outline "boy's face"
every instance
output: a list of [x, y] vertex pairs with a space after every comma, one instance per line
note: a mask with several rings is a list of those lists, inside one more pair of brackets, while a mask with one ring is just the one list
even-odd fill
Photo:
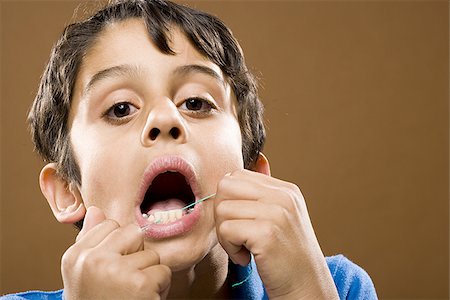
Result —
[[[236, 115], [235, 98], [219, 67], [197, 52], [181, 32], [175, 29], [171, 31], [171, 47], [177, 55], [164, 55], [151, 41], [143, 22], [137, 19], [132, 19], [109, 25], [101, 34], [84, 59], [76, 81], [69, 121], [71, 142], [81, 173], [82, 183], [79, 189], [86, 207], [94, 205], [102, 209], [108, 218], [116, 220], [121, 226], [129, 223], [146, 224], [142, 214], [153, 207], [164, 209], [181, 207], [182, 202], [176, 194], [165, 197], [172, 200], [161, 201], [156, 207], [154, 203], [143, 203], [144, 195], [152, 180], [160, 173], [167, 171], [176, 171], [192, 177], [190, 183], [197, 200], [215, 192], [218, 181], [227, 173], [243, 167], [241, 134]], [[197, 205], [192, 213], [178, 220], [176, 224], [160, 225], [147, 233], [146, 245], [157, 251], [161, 257], [161, 262], [170, 266], [173, 270], [182, 269], [197, 263], [217, 245], [212, 199]], [[166, 190], [175, 190], [182, 184], [169, 175], [166, 182], [154, 187], [160, 193]]]

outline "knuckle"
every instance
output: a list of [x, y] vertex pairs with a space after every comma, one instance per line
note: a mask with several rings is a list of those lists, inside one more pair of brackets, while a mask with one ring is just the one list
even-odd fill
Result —
[[231, 176], [225, 176], [218, 182], [217, 187], [217, 193], [221, 193], [220, 194], [224, 193], [224, 191], [226, 191], [232, 180]]
[[227, 207], [225, 202], [223, 201], [222, 201], [218, 203], [216, 207], [216, 215], [220, 216], [221, 217], [226, 215], [227, 211]]
[[118, 227], [112, 231], [109, 235], [110, 235], [117, 236], [115, 235], [123, 236], [127, 236], [126, 234], [127, 228], [122, 227]]
[[275, 206], [273, 209], [274, 214], [275, 212], [276, 219], [280, 221], [284, 221], [288, 219], [290, 215], [290, 213], [288, 209], [284, 207], [280, 206]]
[[149, 294], [148, 299], [156, 300], [160, 300], [163, 299], [161, 295], [159, 293], [151, 292], [153, 293]]
[[228, 231], [229, 226], [228, 221], [226, 221], [222, 222], [218, 227], [218, 230], [221, 235], [222, 233], [222, 235], [227, 233]]
[[102, 222], [104, 225], [115, 229], [120, 228], [120, 226], [118, 222], [114, 220], [110, 219], [107, 219]]
[[298, 186], [292, 183], [288, 183], [288, 185], [286, 189], [285, 190], [287, 197], [286, 196], [285, 207], [290, 211], [294, 211], [298, 210], [298, 206], [300, 200], [304, 198], [301, 196], [301, 192]]
[[289, 182], [288, 185], [288, 189], [295, 194], [300, 194], [300, 192], [301, 194], [300, 189], [296, 184]]
[[147, 256], [151, 258], [151, 260], [155, 262], [155, 264], [159, 264], [160, 262], [160, 255], [155, 251], [151, 249], [145, 249], [144, 251]]
[[99, 255], [94, 251], [88, 250], [86, 250], [81, 252], [78, 258], [78, 260], [81, 265], [84, 269], [95, 269], [99, 267], [101, 260], [101, 256]]
[[131, 282], [132, 288], [133, 290], [139, 294], [144, 293], [147, 291], [149, 286], [148, 281], [146, 276], [145, 276], [141, 273], [136, 273], [133, 277]]
[[164, 277], [162, 277], [166, 279], [171, 278], [172, 274], [172, 273], [171, 269], [167, 266], [165, 265], [161, 265], [162, 267], [162, 272], [164, 273]]
[[261, 224], [260, 228], [262, 235], [266, 237], [270, 236], [271, 232], [271, 226], [269, 226], [266, 222], [262, 224]]
[[122, 270], [122, 268], [119, 264], [114, 262], [109, 262], [111, 263], [106, 264], [103, 272], [108, 275], [115, 276], [116, 274], [120, 274]]
[[239, 170], [235, 170], [231, 172], [229, 177], [234, 177], [239, 176], [243, 174], [245, 174], [243, 173], [247, 171], [245, 169], [241, 170], [237, 169]]
[[172, 273], [169, 267], [164, 265], [159, 265], [159, 272], [160, 276], [157, 279], [156, 283], [158, 291], [161, 292], [165, 290], [170, 283], [170, 279], [172, 275]]
[[63, 269], [71, 268], [75, 261], [77, 256], [75, 253], [76, 252], [74, 246], [71, 246], [62, 256], [61, 261], [61, 265]]
[[269, 222], [266, 222], [261, 225], [261, 230], [264, 236], [266, 237], [266, 241], [272, 241], [276, 239], [277, 235], [277, 228], [274, 223]]
[[286, 228], [291, 224], [294, 219], [294, 215], [295, 215], [294, 211], [291, 209], [282, 208], [280, 213], [279, 224], [282, 228]]
[[152, 275], [140, 272], [135, 273], [130, 279], [130, 286], [133, 290], [135, 294], [146, 295], [152, 292], [154, 292], [159, 295], [160, 292], [164, 291], [170, 283], [171, 273], [172, 275], [170, 268], [164, 265], [159, 265], [153, 269], [155, 273]]

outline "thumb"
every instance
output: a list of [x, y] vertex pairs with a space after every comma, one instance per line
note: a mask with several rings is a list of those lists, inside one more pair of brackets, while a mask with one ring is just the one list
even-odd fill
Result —
[[94, 227], [105, 220], [106, 220], [106, 216], [100, 208], [94, 206], [90, 206], [89, 208], [88, 206], [85, 216], [82, 229], [79, 233], [76, 238], [76, 242], [80, 239], [89, 231]]
[[238, 264], [242, 266], [247, 266], [251, 261], [251, 253], [244, 247], [242, 247], [234, 253], [230, 252], [228, 252], [230, 258], [234, 264]]

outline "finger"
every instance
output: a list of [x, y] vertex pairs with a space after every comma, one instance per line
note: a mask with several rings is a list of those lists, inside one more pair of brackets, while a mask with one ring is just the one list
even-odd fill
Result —
[[221, 201], [217, 201], [215, 208], [215, 218], [216, 222], [221, 222], [225, 220], [234, 219], [251, 219], [262, 218], [267, 212], [268, 206], [264, 204], [257, 201], [245, 200], [223, 200]]
[[119, 228], [119, 224], [115, 221], [110, 219], [107, 219], [102, 222], [91, 229], [78, 239], [74, 246], [78, 247], [87, 248], [91, 248], [95, 247], [105, 239], [110, 233]]
[[82, 229], [79, 233], [76, 238], [76, 242], [80, 239], [89, 231], [94, 227], [99, 224], [105, 220], [106, 220], [106, 217], [102, 210], [94, 206], [91, 206], [87, 208], [87, 209], [84, 220]]
[[238, 170], [223, 177], [218, 184], [217, 193], [225, 199], [259, 199], [266, 195], [268, 190], [283, 190], [293, 185], [293, 184], [259, 173], [247, 170]]
[[164, 300], [168, 298], [168, 296], [170, 289], [170, 282], [169, 285], [162, 291], [160, 295], [161, 295], [161, 299], [165, 299]]
[[246, 247], [247, 241], [249, 236], [247, 230], [248, 226], [256, 222], [249, 220], [227, 220], [219, 225], [217, 228], [217, 235], [220, 243], [231, 259], [235, 263], [244, 266], [249, 264], [251, 258], [249, 249]]
[[300, 190], [296, 185], [289, 183], [261, 174], [245, 170], [243, 171], [238, 171], [226, 176], [219, 182], [216, 195], [216, 205], [223, 200], [253, 200], [261, 202], [277, 204], [282, 206], [290, 211], [297, 211], [299, 206], [304, 208], [304, 200]]
[[233, 200], [224, 200], [216, 207], [215, 214], [215, 218], [216, 226], [220, 226], [221, 223], [230, 220], [244, 220], [263, 221], [267, 221], [277, 225], [278, 226], [283, 227], [294, 219], [295, 214], [292, 214], [280, 205], [255, 201]]
[[148, 268], [148, 267], [160, 264], [160, 258], [158, 254], [154, 251], [149, 249], [145, 249], [147, 250], [140, 251], [124, 256], [123, 258], [126, 263], [126, 265], [132, 269], [137, 269], [142, 270]]
[[260, 184], [269, 188], [292, 188], [295, 184], [273, 177], [264, 174], [249, 170], [245, 169], [242, 170], [238, 170], [226, 175], [238, 181], [246, 181], [250, 183], [252, 182], [256, 184]]
[[256, 184], [247, 180], [239, 180], [236, 176], [229, 175], [222, 178], [219, 182], [217, 186], [216, 197], [215, 195], [216, 200], [234, 200], [238, 199], [245, 200], [256, 200], [264, 195], [264, 189], [266, 188], [262, 183]]
[[172, 273], [169, 267], [165, 265], [158, 264], [158, 265], [151, 266], [142, 270], [142, 272], [146, 274], [151, 279], [148, 283], [153, 285], [153, 289], [157, 291], [157, 293], [161, 295], [166, 295], [163, 298], [167, 297], [167, 294], [170, 288], [171, 279], [172, 277]]
[[98, 246], [99, 248], [103, 248], [108, 251], [122, 254], [123, 255], [134, 253], [143, 249], [143, 245], [144, 241], [143, 233], [140, 227], [134, 224], [129, 224], [123, 227], [120, 227], [110, 233]]
[[261, 183], [269, 185], [275, 184], [279, 185], [278, 181], [279, 182], [283, 182], [282, 180], [266, 175], [265, 174], [246, 169], [241, 169], [243, 170], [237, 170], [229, 174], [228, 175], [228, 176], [240, 181], [247, 181]]

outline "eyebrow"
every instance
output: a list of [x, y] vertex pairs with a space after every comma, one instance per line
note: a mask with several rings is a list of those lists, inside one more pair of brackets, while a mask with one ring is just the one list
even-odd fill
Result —
[[[100, 71], [93, 75], [86, 86], [84, 93], [88, 93], [92, 88], [94, 86], [103, 80], [111, 78], [124, 76], [129, 77], [133, 77], [143, 73], [142, 69], [137, 66], [131, 65], [118, 65]], [[186, 76], [197, 73], [203, 74], [211, 77], [215, 79], [225, 86], [225, 82], [223, 78], [217, 72], [210, 68], [202, 65], [193, 64], [191, 65], [184, 65], [176, 68], [173, 73], [176, 75], [185, 77]]]
[[93, 86], [106, 79], [111, 78], [124, 76], [128, 77], [132, 77], [142, 73], [139, 67], [131, 65], [117, 65], [119, 66], [114, 66], [100, 71], [94, 74], [86, 86], [84, 93], [88, 93], [92, 88]]
[[174, 72], [177, 75], [185, 77], [186, 76], [197, 73], [203, 74], [211, 77], [215, 79], [225, 86], [225, 82], [223, 78], [215, 71], [211, 68], [201, 65], [193, 64], [191, 65], [184, 65], [176, 68]]

